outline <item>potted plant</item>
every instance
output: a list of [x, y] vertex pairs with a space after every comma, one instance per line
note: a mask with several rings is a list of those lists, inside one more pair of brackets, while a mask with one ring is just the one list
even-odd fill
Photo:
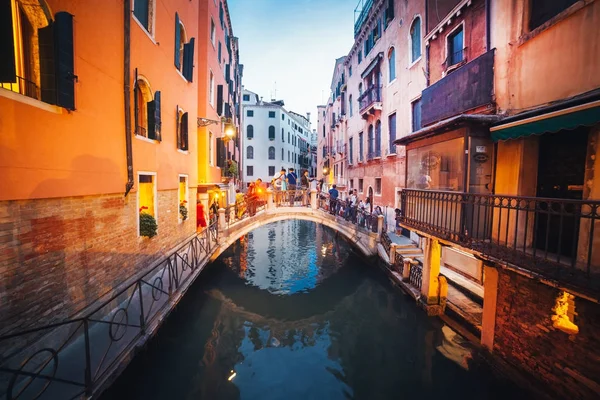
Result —
[[235, 178], [237, 177], [238, 173], [238, 166], [236, 161], [231, 160], [228, 162], [228, 166], [227, 171], [230, 177]]
[[151, 215], [143, 211], [149, 209], [146, 205], [139, 208], [139, 218], [140, 232], [140, 236], [144, 236], [150, 238], [156, 236], [157, 232], [157, 223], [155, 218]]
[[188, 216], [188, 210], [186, 205], [188, 201], [184, 200], [182, 202], [181, 200], [179, 207], [179, 211], [182, 221], [183, 221], [187, 220]]

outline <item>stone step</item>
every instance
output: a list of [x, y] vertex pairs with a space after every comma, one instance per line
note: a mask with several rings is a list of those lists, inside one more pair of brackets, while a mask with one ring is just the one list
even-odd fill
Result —
[[396, 253], [401, 254], [411, 253], [418, 254], [422, 254], [422, 250], [418, 248], [414, 247], [409, 247], [405, 248], [396, 248]]

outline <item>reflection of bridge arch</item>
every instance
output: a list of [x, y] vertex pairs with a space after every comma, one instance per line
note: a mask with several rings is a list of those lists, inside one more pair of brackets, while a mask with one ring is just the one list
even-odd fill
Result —
[[356, 226], [339, 219], [334, 216], [319, 210], [315, 210], [305, 207], [287, 207], [272, 209], [259, 213], [255, 216], [244, 219], [233, 224], [223, 231], [220, 231], [221, 239], [220, 247], [216, 250], [211, 259], [215, 259], [240, 238], [256, 228], [275, 222], [285, 220], [304, 220], [314, 222], [329, 227], [349, 240], [356, 249], [366, 256], [372, 256], [376, 254], [376, 235], [358, 230]]
[[244, 309], [251, 313], [278, 320], [302, 320], [314, 315], [324, 309], [331, 310], [341, 301], [354, 292], [358, 288], [362, 281], [359, 269], [342, 267], [310, 291], [295, 293], [284, 296], [279, 296], [257, 286], [247, 285], [246, 281], [229, 268], [225, 268], [222, 277], [219, 281], [220, 293], [224, 298], [235, 304], [245, 304]]

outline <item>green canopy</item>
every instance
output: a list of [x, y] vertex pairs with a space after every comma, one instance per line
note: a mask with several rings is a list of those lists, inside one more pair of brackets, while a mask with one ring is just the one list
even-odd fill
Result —
[[492, 139], [495, 141], [506, 140], [551, 132], [556, 132], [562, 130], [571, 130], [581, 126], [589, 126], [594, 125], [600, 122], [600, 102], [594, 102], [564, 110], [554, 112], [522, 120], [495, 126], [490, 129]]

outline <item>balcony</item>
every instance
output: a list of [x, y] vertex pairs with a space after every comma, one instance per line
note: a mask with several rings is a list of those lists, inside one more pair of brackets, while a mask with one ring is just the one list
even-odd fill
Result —
[[401, 226], [427, 234], [472, 250], [480, 258], [503, 264], [515, 265], [555, 280], [562, 284], [574, 286], [592, 294], [600, 294], [600, 247], [593, 244], [600, 242], [600, 201], [589, 201], [467, 193], [409, 189], [404, 189], [401, 194], [402, 214], [399, 218]]
[[382, 87], [375, 85], [366, 89], [366, 90], [358, 99], [360, 112], [365, 120], [369, 114], [373, 114], [375, 110], [381, 110], [382, 106], [381, 102], [382, 100], [381, 91]]
[[422, 91], [421, 114], [421, 120], [423, 127], [434, 123], [469, 111], [493, 103], [493, 79], [494, 49], [465, 64], [463, 50], [448, 57], [447, 64], [460, 60], [455, 64], [447, 67], [447, 76]]

